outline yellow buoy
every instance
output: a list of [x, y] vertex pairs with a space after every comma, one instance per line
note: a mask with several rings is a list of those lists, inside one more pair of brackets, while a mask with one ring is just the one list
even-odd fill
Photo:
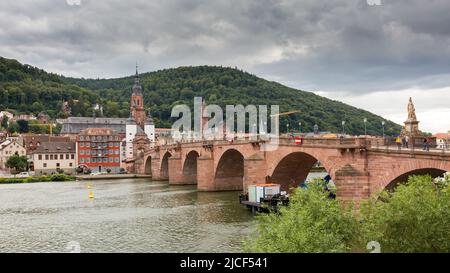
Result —
[[89, 198], [92, 199], [94, 198], [93, 192], [91, 190], [89, 193]]

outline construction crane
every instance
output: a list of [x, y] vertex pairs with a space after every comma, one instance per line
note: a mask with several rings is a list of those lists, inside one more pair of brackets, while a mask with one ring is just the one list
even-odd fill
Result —
[[49, 129], [49, 136], [53, 136], [53, 126], [54, 128], [55, 124], [48, 123], [50, 124], [30, 124], [30, 126], [48, 127]]
[[[270, 115], [271, 118], [276, 117], [278, 117], [275, 121], [275, 125], [278, 129], [279, 127], [279, 117], [281, 116], [287, 116], [292, 114], [302, 112], [299, 110], [294, 110], [292, 111], [291, 111], [275, 114]], [[287, 127], [289, 125], [288, 123]], [[289, 130], [288, 128], [287, 130]]]
[[292, 110], [294, 111], [290, 111], [276, 114], [271, 115], [271, 117], [280, 116], [285, 116], [290, 115], [292, 114], [302, 112], [299, 110]]

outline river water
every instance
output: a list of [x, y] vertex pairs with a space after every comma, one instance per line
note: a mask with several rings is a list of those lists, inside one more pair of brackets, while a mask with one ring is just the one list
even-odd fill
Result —
[[[89, 182], [73, 182], [0, 185], [0, 252], [69, 252], [69, 246], [75, 244], [80, 247], [81, 252], [241, 252], [242, 241], [253, 232], [256, 224], [250, 212], [239, 204], [238, 199], [239, 192], [197, 192], [195, 186], [170, 186], [165, 182], [154, 182], [144, 179], [125, 179], [121, 180], [101, 180]], [[88, 198], [91, 190], [95, 199]], [[89, 190], [88, 185], [93, 185]]]

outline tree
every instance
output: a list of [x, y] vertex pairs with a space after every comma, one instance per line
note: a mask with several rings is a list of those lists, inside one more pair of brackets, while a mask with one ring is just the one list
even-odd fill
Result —
[[450, 226], [450, 174], [443, 178], [434, 179], [430, 176], [410, 176], [406, 184], [399, 185], [393, 193], [385, 192], [382, 195], [383, 203], [374, 199], [362, 207], [361, 211], [363, 227], [362, 231], [367, 241], [376, 241], [380, 243], [382, 252], [450, 252], [450, 232], [448, 227]]
[[25, 120], [18, 120], [17, 122], [18, 128], [18, 132], [21, 133], [28, 133], [29, 131], [29, 122]]
[[1, 125], [0, 127], [6, 129], [8, 128], [8, 117], [6, 116], [4, 116], [1, 121]]
[[320, 181], [316, 181], [305, 190], [297, 189], [293, 193], [289, 207], [281, 209], [281, 214], [275, 214], [258, 216], [258, 233], [244, 242], [244, 250], [252, 252], [367, 252], [366, 246], [368, 242], [375, 241], [380, 244], [382, 252], [450, 252], [450, 233], [448, 228], [450, 224], [450, 173], [446, 177], [434, 179], [430, 176], [410, 176], [407, 183], [398, 185], [394, 192], [385, 191], [360, 205], [360, 209], [356, 211], [348, 203], [344, 206], [338, 201], [328, 198], [328, 192], [324, 191]]
[[5, 166], [8, 168], [14, 169], [16, 173], [21, 172], [26, 170], [28, 165], [28, 161], [26, 156], [20, 156], [16, 153], [10, 157], [9, 158], [6, 163]]
[[10, 122], [8, 127], [7, 130], [10, 134], [13, 134], [19, 132], [19, 127], [17, 123], [18, 122]]

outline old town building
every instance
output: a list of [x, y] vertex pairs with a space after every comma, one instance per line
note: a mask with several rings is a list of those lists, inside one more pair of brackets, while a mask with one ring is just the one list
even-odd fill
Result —
[[33, 151], [33, 167], [36, 175], [45, 175], [63, 172], [66, 173], [71, 174], [75, 173], [76, 167], [76, 147], [74, 142], [43, 142], [38, 148]]
[[81, 117], [70, 117], [66, 119], [58, 120], [56, 121], [62, 125], [61, 135], [71, 136], [74, 140], [84, 130], [91, 128], [107, 128], [117, 132], [121, 142], [125, 142], [123, 155], [124, 159], [132, 159], [134, 155], [132, 143], [136, 135], [137, 134], [143, 132], [150, 141], [151, 143], [155, 142], [156, 133], [153, 119], [150, 113], [146, 113], [144, 105], [143, 90], [142, 86], [140, 84], [139, 74], [136, 66], [136, 72], [132, 92], [130, 106], [130, 118], [113, 118]]
[[90, 128], [82, 131], [77, 138], [77, 150], [78, 166], [84, 169], [88, 169], [94, 172], [104, 172], [119, 173], [121, 164], [120, 161], [120, 148], [121, 140], [119, 135], [115, 130], [108, 128]]
[[57, 136], [45, 135], [27, 134], [23, 134], [18, 137], [18, 142], [26, 149], [26, 153], [29, 158], [31, 159], [33, 153], [41, 144], [49, 142], [51, 143], [60, 142], [70, 142], [70, 138], [69, 137]]
[[0, 144], [0, 169], [5, 169], [6, 167], [5, 165], [7, 161], [12, 155], [17, 154], [21, 156], [25, 156], [26, 155], [26, 151], [25, 149], [17, 140], [13, 139], [7, 139], [7, 140], [1, 143]]

